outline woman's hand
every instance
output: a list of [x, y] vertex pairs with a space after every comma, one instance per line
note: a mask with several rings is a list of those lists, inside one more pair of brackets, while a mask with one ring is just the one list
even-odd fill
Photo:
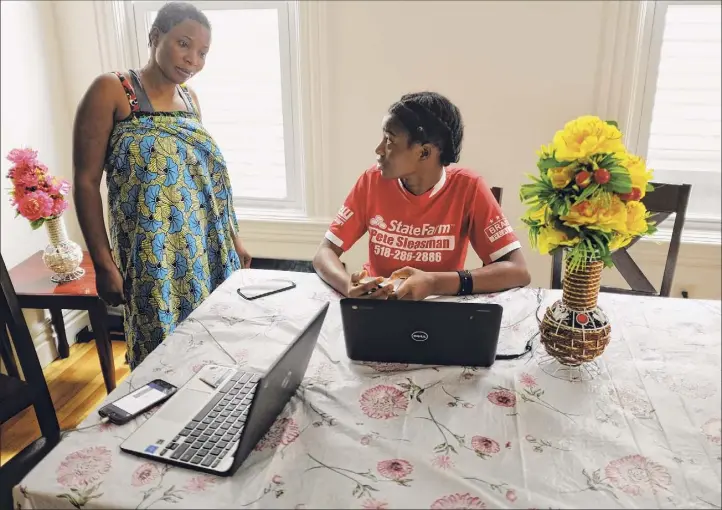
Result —
[[245, 248], [239, 236], [235, 235], [234, 234], [233, 239], [235, 250], [239, 257], [241, 264], [241, 268], [250, 268], [252, 258], [248, 251]]
[[383, 282], [384, 278], [380, 277], [365, 283], [360, 281], [368, 276], [368, 272], [364, 270], [360, 272], [356, 272], [351, 275], [350, 283], [347, 291], [345, 295], [350, 298], [386, 299], [393, 293], [393, 286], [391, 285], [379, 288], [379, 284]]
[[106, 269], [96, 270], [96, 289], [99, 296], [107, 305], [115, 307], [126, 303], [123, 280], [119, 270], [115, 265]]
[[394, 271], [389, 279], [391, 281], [398, 279], [404, 279], [392, 297], [401, 300], [410, 300], [419, 301], [424, 299], [430, 295], [434, 294], [435, 279], [433, 273], [425, 272], [421, 270], [409, 267]]

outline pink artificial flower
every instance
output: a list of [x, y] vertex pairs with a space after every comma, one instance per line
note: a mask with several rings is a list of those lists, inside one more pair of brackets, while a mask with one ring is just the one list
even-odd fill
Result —
[[18, 209], [21, 215], [32, 222], [42, 218], [51, 216], [54, 204], [52, 199], [45, 193], [36, 191], [27, 194], [18, 200]]
[[14, 163], [17, 166], [27, 166], [32, 167], [35, 165], [37, 156], [37, 151], [27, 148], [22, 149], [15, 149], [11, 150], [7, 157], [7, 159]]
[[30, 168], [16, 168], [12, 173], [11, 179], [16, 187], [29, 188], [34, 188], [38, 187], [40, 183], [38, 174]]
[[55, 198], [53, 203], [52, 214], [53, 217], [58, 217], [67, 209], [68, 205], [67, 201], [62, 198]]

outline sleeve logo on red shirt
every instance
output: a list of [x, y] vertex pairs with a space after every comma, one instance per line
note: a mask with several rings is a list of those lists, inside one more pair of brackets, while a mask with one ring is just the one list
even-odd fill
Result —
[[334, 223], [338, 225], [342, 225], [348, 221], [355, 213], [350, 209], [344, 205], [338, 211], [334, 220]]
[[489, 221], [489, 225], [484, 229], [485, 234], [489, 242], [492, 243], [502, 238], [513, 231], [507, 219], [503, 216], [496, 215], [491, 217]]

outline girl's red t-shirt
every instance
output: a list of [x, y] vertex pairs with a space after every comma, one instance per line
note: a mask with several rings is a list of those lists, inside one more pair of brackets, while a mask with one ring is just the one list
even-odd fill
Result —
[[384, 179], [375, 165], [361, 176], [349, 194], [326, 233], [326, 238], [344, 251], [350, 249], [365, 233], [369, 232], [369, 250], [368, 261], [364, 267], [370, 275], [388, 277], [392, 272], [407, 266], [430, 272], [463, 270], [469, 242], [486, 266], [521, 246], [509, 223], [482, 177], [472, 171], [461, 168], [446, 168], [439, 182], [429, 191], [419, 196], [411, 194], [398, 179]]

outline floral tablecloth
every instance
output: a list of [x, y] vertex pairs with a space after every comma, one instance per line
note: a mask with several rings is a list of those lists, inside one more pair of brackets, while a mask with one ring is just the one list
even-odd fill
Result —
[[[600, 303], [612, 320], [613, 340], [599, 361], [600, 375], [590, 382], [568, 382], [547, 375], [538, 364], [543, 351], [515, 361], [498, 361], [491, 369], [418, 367], [399, 364], [356, 364], [346, 359], [338, 297], [313, 274], [241, 270], [225, 283], [108, 397], [113, 400], [157, 377], [180, 386], [205, 363], [234, 364], [263, 372], [322, 304], [330, 300], [331, 307], [301, 390], [234, 477], [220, 478], [144, 460], [121, 452], [118, 446], [148, 415], [121, 427], [107, 424], [70, 433], [14, 491], [17, 508], [519, 508], [720, 508], [720, 302], [601, 295]], [[560, 297], [558, 292], [521, 288], [496, 295], [461, 299], [500, 303], [504, 308], [499, 353], [519, 353], [537, 330], [536, 310]], [[296, 281], [297, 289], [249, 302], [237, 296], [239, 286], [278, 275]], [[82, 425], [98, 423], [97, 412]]]

